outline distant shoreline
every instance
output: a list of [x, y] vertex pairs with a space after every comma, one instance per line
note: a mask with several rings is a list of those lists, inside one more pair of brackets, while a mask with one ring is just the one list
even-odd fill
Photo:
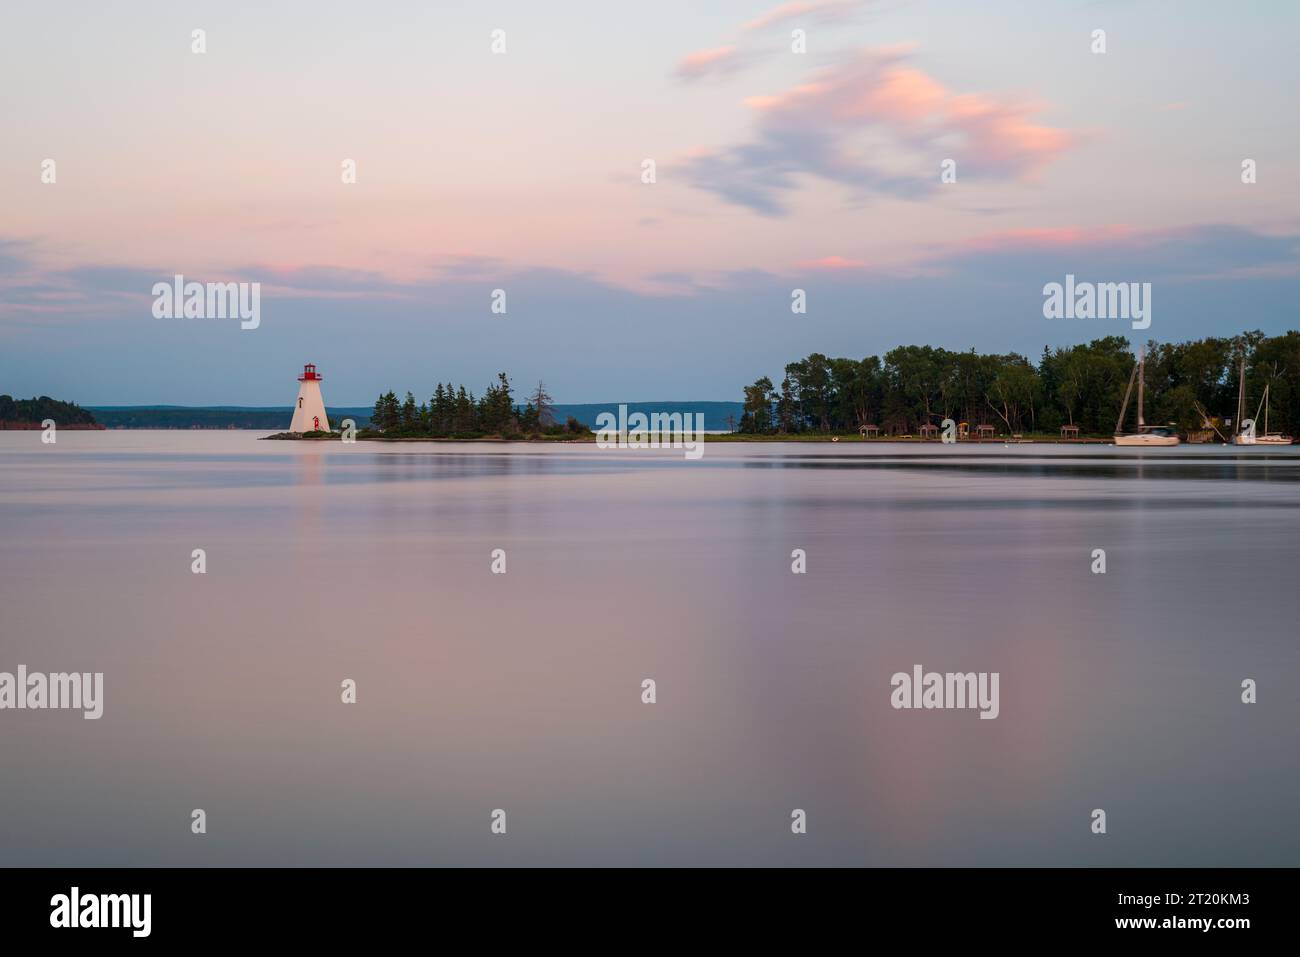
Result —
[[[46, 428], [42, 421], [23, 421], [1, 420], [0, 425], [0, 431], [41, 431]], [[106, 431], [107, 427], [99, 423], [61, 423], [56, 420], [50, 420], [55, 422], [58, 429], [64, 431]]]
[[[246, 430], [281, 431], [290, 426], [294, 409], [290, 406], [175, 406], [160, 405], [126, 406], [92, 405], [84, 407], [109, 429]], [[722, 431], [728, 429], [728, 416], [737, 423], [743, 413], [743, 403], [736, 401], [703, 401], [626, 403], [631, 410], [646, 412], [700, 412], [704, 414], [706, 431]], [[554, 403], [551, 407], [555, 421], [563, 423], [571, 416], [587, 427], [596, 426], [598, 414], [605, 411], [616, 412], [620, 403]], [[330, 424], [337, 426], [345, 419], [352, 419], [360, 430], [369, 426], [373, 409], [369, 407], [327, 405], [326, 411]]]
[[[782, 434], [704, 433], [701, 440], [709, 442], [770, 443], [795, 443], [936, 445], [946, 444], [937, 439], [914, 436], [892, 436], [864, 438], [856, 434]], [[482, 443], [511, 444], [596, 444], [597, 437], [594, 433], [586, 436], [540, 436], [522, 437], [485, 436], [469, 437], [386, 436], [373, 434], [357, 434], [356, 441], [398, 443], [452, 443], [465, 444]], [[1077, 439], [1066, 439], [1045, 435], [1032, 435], [981, 439], [963, 438], [952, 444], [971, 445], [1041, 444], [1066, 445], [1100, 445], [1113, 444], [1113, 437], [1090, 436]], [[283, 432], [262, 436], [259, 440], [324, 442], [341, 440], [341, 433], [312, 435]], [[663, 439], [659, 447], [669, 447], [671, 440]]]

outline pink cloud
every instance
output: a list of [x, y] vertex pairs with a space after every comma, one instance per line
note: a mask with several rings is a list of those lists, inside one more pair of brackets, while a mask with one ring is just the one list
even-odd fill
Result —
[[796, 264], [797, 268], [804, 270], [825, 270], [836, 271], [865, 269], [867, 265], [864, 261], [848, 259], [837, 255], [832, 255], [818, 259], [802, 261]]
[[754, 46], [752, 39], [745, 35], [798, 18], [801, 23], [823, 23], [847, 20], [858, 9], [865, 6], [873, 0], [794, 0], [777, 7], [742, 25], [740, 38], [737, 42], [713, 48], [697, 50], [688, 54], [679, 61], [675, 72], [679, 79], [696, 80], [707, 76], [732, 73], [753, 64], [763, 57], [773, 55], [771, 49], [765, 52]]
[[902, 50], [868, 51], [781, 95], [747, 98], [746, 104], [782, 123], [781, 113], [791, 122], [797, 112], [800, 125], [838, 126], [846, 131], [871, 123], [882, 123], [915, 140], [924, 142], [958, 133], [964, 141], [962, 155], [994, 175], [1021, 176], [1039, 169], [1075, 144], [1077, 138], [1070, 132], [1031, 121], [1032, 105], [1000, 100], [981, 94], [954, 94], [921, 70], [900, 64]]
[[1035, 175], [1076, 143], [1076, 137], [1067, 131], [1041, 125], [1029, 119], [1030, 106], [999, 103], [982, 95], [969, 94], [951, 98], [946, 105], [946, 117], [948, 124], [966, 134], [966, 148], [982, 167], [1027, 178]]
[[[922, 196], [937, 186], [940, 159], [955, 158], [961, 178], [1000, 180], [1032, 179], [1080, 140], [1075, 133], [1036, 122], [1034, 104], [984, 94], [951, 92], [938, 80], [905, 62], [911, 51], [905, 47], [862, 51], [783, 93], [746, 98], [757, 119], [757, 139], [690, 159], [686, 174], [693, 184], [763, 213], [776, 216], [784, 212], [781, 194], [797, 187], [799, 174], [817, 176], [848, 185], [908, 197]], [[874, 136], [870, 149], [862, 149], [860, 137]]]
[[941, 84], [919, 70], [902, 67], [886, 70], [882, 77], [879, 86], [866, 92], [860, 104], [862, 115], [874, 115], [899, 124], [908, 124], [940, 111], [947, 95]]
[[823, 20], [842, 18], [864, 5], [864, 0], [794, 0], [777, 7], [744, 24], [742, 29], [748, 33], [801, 17], [805, 17], [811, 20]]
[[726, 72], [736, 67], [738, 63], [738, 50], [733, 44], [695, 51], [682, 58], [677, 67], [677, 75], [684, 79], [698, 79], [712, 73]]

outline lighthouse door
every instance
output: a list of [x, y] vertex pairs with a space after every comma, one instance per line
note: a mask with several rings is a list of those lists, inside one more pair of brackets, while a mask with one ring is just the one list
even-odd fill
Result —
[[299, 395], [298, 400], [298, 408], [302, 408], [303, 406], [303, 397]]

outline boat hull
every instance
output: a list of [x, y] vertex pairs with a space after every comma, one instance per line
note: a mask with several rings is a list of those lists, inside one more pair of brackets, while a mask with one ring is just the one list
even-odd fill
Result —
[[1178, 446], [1182, 440], [1176, 436], [1166, 436], [1146, 434], [1135, 434], [1131, 435], [1114, 435], [1115, 446], [1144, 447], [1159, 447]]
[[1233, 437], [1233, 444], [1240, 446], [1254, 446], [1259, 445], [1276, 446], [1292, 444], [1292, 437], [1274, 434], [1272, 435], [1258, 435], [1251, 437], [1239, 435]]

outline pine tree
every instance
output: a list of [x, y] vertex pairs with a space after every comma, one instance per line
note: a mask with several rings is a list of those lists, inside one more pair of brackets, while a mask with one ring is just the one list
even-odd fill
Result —
[[430, 432], [435, 435], [444, 435], [447, 430], [447, 397], [442, 384], [438, 383], [433, 397], [430, 404]]
[[408, 391], [400, 409], [400, 429], [405, 432], [412, 432], [419, 429], [418, 409], [413, 394]]
[[496, 425], [494, 431], [504, 435], [513, 433], [518, 430], [514, 412], [514, 406], [509, 383], [506, 373], [502, 372], [498, 374], [498, 385], [496, 391], [495, 411]]
[[372, 415], [371, 426], [381, 431], [395, 430], [400, 424], [400, 407], [395, 393], [390, 391], [380, 396], [375, 405]]
[[478, 416], [481, 430], [488, 432], [497, 432], [497, 422], [496, 409], [497, 391], [496, 387], [490, 385], [478, 402]]
[[453, 433], [467, 433], [477, 430], [474, 418], [474, 402], [472, 394], [468, 393], [462, 384], [457, 393]]
[[541, 427], [540, 418], [534, 405], [530, 401], [519, 415], [519, 422], [521, 430], [526, 433], [533, 434], [539, 432]]

